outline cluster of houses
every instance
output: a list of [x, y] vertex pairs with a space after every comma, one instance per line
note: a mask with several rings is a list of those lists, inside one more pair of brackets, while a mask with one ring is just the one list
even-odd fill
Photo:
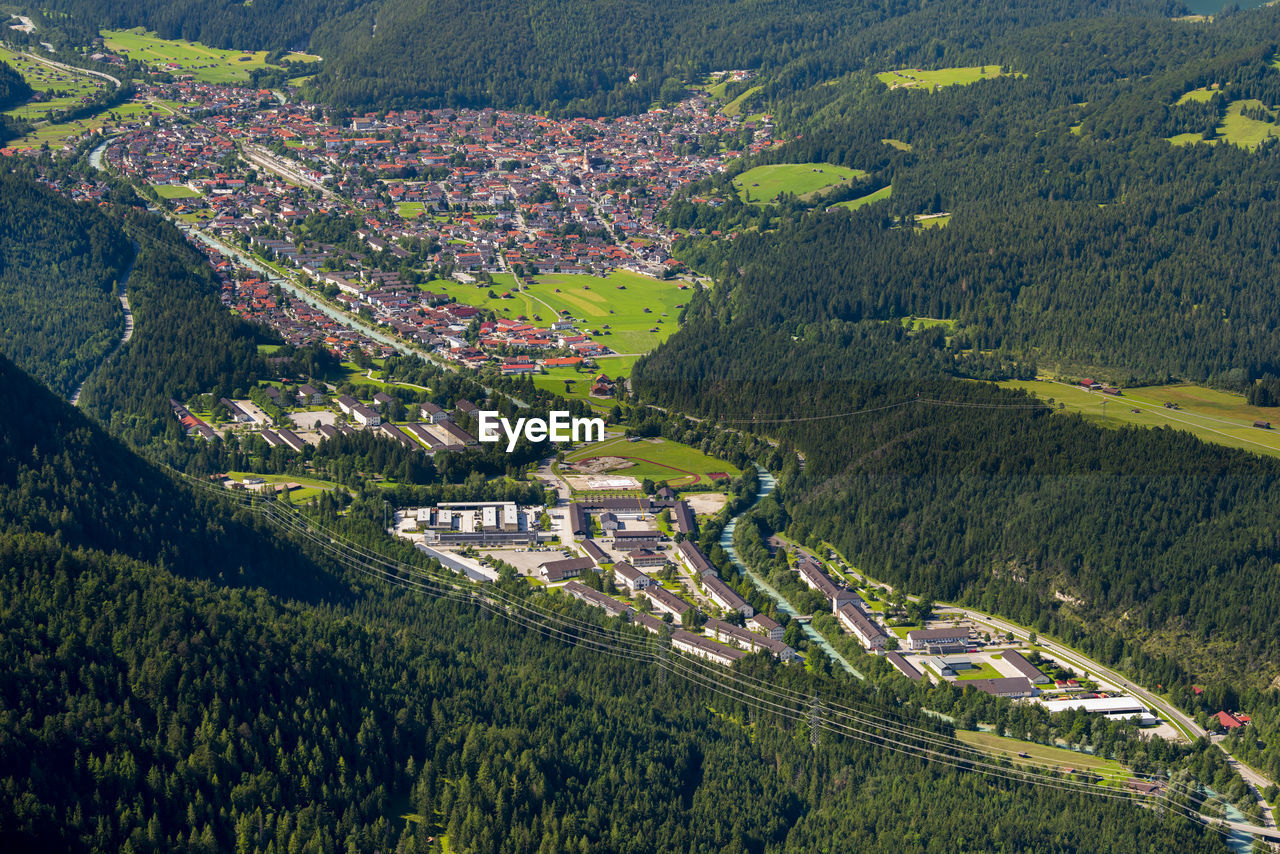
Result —
[[[596, 338], [602, 330], [546, 329], [523, 318], [482, 330], [482, 342], [468, 342], [464, 334], [478, 310], [400, 279], [404, 265], [424, 274], [450, 274], [462, 282], [496, 272], [604, 274], [618, 268], [661, 277], [680, 270], [668, 252], [673, 237], [656, 215], [675, 191], [724, 168], [730, 159], [774, 145], [770, 125], [758, 121], [745, 150], [687, 144], [690, 139], [741, 138], [742, 120], [718, 113], [701, 97], [645, 114], [608, 120], [559, 119], [493, 110], [394, 111], [357, 117], [344, 127], [324, 122], [314, 104], [280, 104], [268, 91], [179, 80], [164, 84], [143, 84], [140, 96], [191, 105], [182, 123], [159, 118], [112, 141], [105, 154], [110, 165], [164, 191], [160, 203], [227, 241], [251, 240], [254, 250], [298, 271], [354, 312], [364, 308], [408, 339], [436, 349], [460, 363], [476, 365], [496, 359], [503, 374], [535, 373], [562, 359], [588, 360], [611, 351]], [[277, 295], [260, 277], [207, 248], [223, 277], [223, 300], [238, 312], [271, 325], [293, 344], [320, 343], [345, 358], [356, 346], [375, 353], [381, 348], [292, 297]], [[356, 221], [360, 251], [315, 240], [298, 227], [312, 213]]]

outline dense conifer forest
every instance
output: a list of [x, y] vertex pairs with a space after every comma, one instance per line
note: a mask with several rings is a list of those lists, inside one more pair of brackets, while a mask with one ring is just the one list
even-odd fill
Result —
[[[430, 599], [350, 577], [313, 547], [267, 531], [215, 498], [203, 499], [149, 466], [0, 356], [0, 479], [3, 654], [13, 665], [0, 672], [0, 833], [9, 850], [137, 851], [429, 850], [428, 838], [446, 834], [458, 851], [807, 851], [831, 841], [877, 852], [920, 846], [943, 852], [997, 846], [1026, 850], [1051, 837], [1055, 848], [1131, 852], [1156, 837], [1183, 851], [1221, 850], [1215, 839], [1182, 820], [1108, 800], [1004, 783], [833, 738], [812, 751], [807, 726], [699, 689], [642, 661], [629, 662], [544, 638], [465, 604]], [[819, 686], [851, 701], [879, 702], [794, 669], [776, 677], [802, 691]], [[371, 534], [377, 525], [359, 512], [344, 524]]]
[[123, 331], [124, 317], [114, 291], [133, 254], [128, 237], [104, 215], [89, 206], [75, 203], [30, 180], [4, 171], [0, 176], [0, 332], [0, 351], [43, 379], [58, 392], [68, 397], [115, 345]]
[[1020, 32], [1065, 20], [1133, 16], [1154, 19], [1174, 13], [1177, 5], [1151, 1], [1047, 0], [993, 3], [961, 0], [941, 4], [912, 2], [873, 3], [860, 0], [708, 2], [605, 0], [539, 0], [459, 2], [455, 0], [318, 0], [229, 4], [208, 0], [148, 0], [124, 6], [100, 0], [53, 0], [46, 9], [71, 15], [44, 15], [42, 24], [82, 44], [101, 26], [148, 26], [168, 38], [197, 39], [219, 47], [308, 49], [326, 58], [313, 86], [318, 97], [347, 109], [374, 110], [395, 107], [492, 106], [582, 115], [620, 115], [644, 110], [664, 96], [663, 83], [693, 82], [713, 69], [752, 68], [769, 74], [781, 91], [799, 92], [852, 70], [943, 62], [991, 43], [997, 33]]
[[[624, 115], [667, 100], [714, 68], [758, 69], [761, 88], [746, 108], [768, 112], [790, 141], [692, 188], [661, 215], [688, 234], [676, 254], [715, 282], [688, 301], [680, 331], [635, 366], [629, 406], [614, 413], [634, 435], [664, 435], [778, 474], [778, 492], [739, 528], [739, 548], [767, 574], [769, 534], [838, 549], [863, 571], [913, 594], [970, 604], [1047, 632], [1199, 711], [1248, 708], [1255, 724], [1229, 746], [1274, 779], [1280, 777], [1280, 463], [1163, 430], [1106, 429], [989, 382], [1054, 369], [1129, 383], [1186, 379], [1280, 401], [1280, 217], [1275, 190], [1280, 144], [1238, 148], [1220, 130], [1232, 104], [1248, 100], [1248, 120], [1276, 125], [1279, 9], [1222, 13], [1212, 25], [1172, 20], [1180, 5], [1142, 2], [675, 2], [320, 0], [250, 3], [52, 0], [39, 22], [67, 42], [88, 41], [100, 26], [140, 26], [225, 47], [314, 49], [326, 58], [307, 92], [344, 112], [397, 107], [496, 106], [578, 115]], [[480, 497], [539, 502], [541, 487], [503, 479], [547, 454], [544, 444], [426, 458], [370, 436], [342, 437], [295, 457], [258, 439], [189, 443], [171, 413], [169, 398], [242, 396], [288, 360], [321, 376], [334, 366], [323, 353], [286, 348], [269, 364], [257, 346], [279, 339], [228, 314], [204, 258], [121, 185], [101, 210], [70, 203], [24, 177], [0, 175], [0, 657], [16, 664], [0, 671], [0, 845], [91, 851], [437, 850], [443, 834], [453, 851], [1220, 850], [1217, 839], [1166, 813], [998, 781], [829, 737], [815, 754], [803, 724], [670, 677], [653, 664], [553, 642], [471, 601], [433, 600], [373, 581], [317, 543], [144, 463], [138, 450], [198, 477], [230, 469], [321, 475], [351, 488], [306, 508], [317, 521], [423, 570], [427, 559], [384, 538], [384, 498], [406, 503]], [[811, 162], [862, 169], [867, 178], [819, 198], [744, 203], [730, 179], [755, 164]], [[818, 690], [896, 714], [914, 690], [891, 675], [863, 687], [834, 677], [823, 658], [812, 672], [753, 659], [741, 667], [804, 694]], [[875, 71], [996, 63], [1004, 77], [935, 91], [889, 90]], [[476, 393], [476, 384], [403, 359], [390, 365], [441, 405]], [[504, 590], [636, 641], [650, 637], [507, 579]], [[965, 722], [1014, 719], [1006, 703], [915, 696]], [[122, 327], [113, 287], [129, 267], [136, 337], [108, 359]], [[541, 411], [555, 401], [526, 381], [500, 381]], [[27, 94], [0, 63], [0, 107]], [[887, 187], [890, 198], [853, 211], [830, 207]], [[1136, 750], [1122, 733], [1090, 733], [1103, 750]], [[29, 375], [67, 396], [89, 373], [79, 414]], [[369, 473], [395, 481], [385, 492], [360, 485]], [[747, 505], [750, 478], [730, 506]], [[427, 398], [398, 392], [395, 407]], [[701, 532], [710, 551], [719, 522]], [[915, 218], [945, 213], [939, 228]]]

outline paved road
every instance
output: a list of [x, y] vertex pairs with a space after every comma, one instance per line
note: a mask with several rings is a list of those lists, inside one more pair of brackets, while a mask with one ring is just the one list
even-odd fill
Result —
[[[1069, 662], [1085, 670], [1091, 671], [1121, 687], [1177, 724], [1177, 729], [1184, 729], [1197, 736], [1204, 731], [1195, 720], [1170, 703], [1131, 681], [1118, 672], [1103, 666], [1060, 644], [1039, 636], [1036, 643], [1045, 648], [1055, 657]], [[1274, 810], [1262, 799], [1261, 791], [1272, 784], [1266, 777], [1238, 760], [1230, 754], [1219, 740], [1214, 741], [1223, 750], [1229, 764], [1238, 772], [1253, 791], [1255, 798], [1263, 809], [1263, 823], [1268, 828], [1275, 829]], [[1004, 631], [1012, 633], [1016, 638], [1029, 639], [1028, 632], [1006, 621], [976, 611], [955, 607], [949, 610], [961, 612], [968, 618], [989, 624]]]
[[[119, 300], [122, 306], [125, 318], [125, 328], [121, 339], [103, 361], [114, 355], [132, 338], [134, 330], [134, 321], [126, 291], [126, 287], [136, 259], [138, 249], [135, 243], [134, 250], [134, 257], [125, 271], [119, 284]], [[78, 405], [79, 400], [85, 384], [93, 372], [91, 371], [75, 390], [70, 399], [71, 405]]]
[[90, 76], [110, 82], [119, 88], [122, 82], [117, 78], [106, 73], [73, 66], [45, 58], [29, 52], [23, 52], [23, 56], [35, 62], [70, 73]]

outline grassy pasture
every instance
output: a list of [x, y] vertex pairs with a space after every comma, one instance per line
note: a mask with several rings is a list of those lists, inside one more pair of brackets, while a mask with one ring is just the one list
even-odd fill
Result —
[[912, 150], [912, 144], [899, 140], [891, 138], [885, 138], [880, 141], [884, 144], [890, 146], [900, 151], [908, 152]]
[[733, 182], [744, 202], [771, 203], [784, 193], [794, 194], [804, 200], [808, 200], [834, 187], [866, 177], [868, 172], [824, 163], [760, 165], [733, 178]]
[[[1280, 124], [1275, 123], [1276, 113], [1266, 108], [1262, 102], [1254, 99], [1232, 101], [1227, 107], [1223, 120], [1216, 129], [1216, 138], [1206, 140], [1200, 134], [1192, 133], [1182, 134], [1167, 138], [1169, 142], [1178, 145], [1227, 142], [1251, 150], [1270, 137], [1280, 137]], [[1272, 121], [1261, 121], [1242, 115], [1244, 108], [1258, 108], [1266, 110]]]
[[104, 129], [108, 131], [122, 123], [141, 121], [150, 115], [165, 114], [165, 109], [154, 104], [130, 102], [72, 122], [39, 125], [30, 133], [21, 139], [10, 142], [10, 146], [20, 149], [38, 148], [47, 143], [53, 148], [59, 147], [68, 140], [99, 129]]
[[890, 198], [892, 190], [891, 185], [882, 188], [862, 197], [838, 203], [832, 206], [832, 208], [841, 208], [849, 210], [855, 210], [875, 202]]
[[[129, 30], [106, 30], [102, 32], [105, 46], [110, 50], [157, 69], [192, 74], [197, 80], [210, 83], [237, 83], [248, 82], [251, 70], [266, 67], [267, 51], [241, 51], [212, 48], [196, 42], [164, 39], [140, 27]], [[290, 53], [284, 59], [295, 62], [314, 60], [318, 57], [300, 53]]]
[[723, 473], [735, 478], [741, 472], [728, 463], [711, 457], [692, 447], [663, 439], [648, 439], [632, 442], [625, 438], [617, 438], [605, 442], [588, 444], [567, 455], [565, 460], [572, 462], [603, 456], [619, 457], [634, 461], [634, 465], [618, 470], [618, 474], [634, 477], [640, 480], [647, 478], [657, 481], [666, 480], [675, 488], [708, 481], [711, 473]]
[[1217, 91], [1206, 87], [1202, 87], [1184, 93], [1174, 104], [1179, 105], [1191, 102], [1208, 102]]
[[[597, 368], [590, 370], [577, 371], [571, 368], [554, 368], [546, 369], [545, 373], [534, 375], [533, 380], [536, 387], [548, 390], [565, 398], [583, 400], [596, 409], [606, 411], [614, 405], [615, 400], [591, 397], [589, 393], [594, 377], [602, 373], [615, 380], [619, 377], [629, 377], [638, 356], [610, 356], [596, 359]], [[572, 381], [567, 392], [565, 382]]]
[[744, 102], [751, 97], [762, 90], [763, 86], [753, 86], [745, 91], [735, 99], [726, 104], [721, 111], [724, 115], [732, 117], [740, 115]]
[[[958, 730], [955, 734], [958, 740], [989, 754], [1011, 760], [1015, 765], [1049, 767], [1063, 771], [1070, 767], [1078, 771], [1086, 771], [1113, 778], [1131, 773], [1128, 768], [1116, 761], [1086, 753], [998, 736], [993, 733]], [[1021, 752], [1027, 754], [1027, 758], [1018, 757]]]
[[[1245, 403], [1243, 396], [1189, 384], [1125, 388], [1121, 397], [1112, 397], [1084, 390], [1078, 386], [1043, 380], [1002, 382], [1000, 386], [1026, 389], [1042, 400], [1050, 399], [1065, 405], [1066, 410], [1079, 413], [1089, 420], [1107, 426], [1123, 426], [1164, 427], [1191, 432], [1204, 441], [1263, 454], [1280, 457], [1280, 408], [1252, 407]], [[1268, 430], [1252, 427], [1254, 420], [1271, 422], [1277, 429]], [[1179, 409], [1173, 410], [1163, 407], [1166, 402], [1178, 404]], [[1103, 419], [1103, 400], [1108, 405]]]
[[[692, 292], [678, 289], [684, 282], [658, 280], [620, 269], [605, 277], [571, 274], [548, 274], [525, 280], [527, 289], [515, 292], [513, 277], [494, 275], [495, 285], [479, 287], [450, 280], [435, 280], [423, 286], [428, 291], [452, 295], [459, 302], [493, 310], [500, 317], [526, 317], [533, 325], [547, 327], [566, 309], [585, 331], [600, 329], [603, 334], [591, 337], [621, 354], [645, 353], [656, 347], [677, 329], [678, 305], [688, 302]], [[496, 296], [487, 296], [491, 289]]]
[[17, 52], [0, 47], [0, 59], [14, 68], [34, 91], [46, 100], [31, 101], [8, 110], [6, 114], [31, 122], [41, 121], [50, 113], [78, 107], [84, 99], [108, 84], [87, 75], [73, 73], [46, 66], [29, 59]]
[[[918, 88], [928, 90], [955, 85], [967, 85], [986, 79], [994, 79], [1005, 75], [1000, 65], [983, 65], [985, 66], [962, 67], [929, 70], [915, 69], [903, 69], [878, 73], [876, 78], [891, 88]], [[1014, 73], [1014, 77], [1024, 77], [1024, 74]]]

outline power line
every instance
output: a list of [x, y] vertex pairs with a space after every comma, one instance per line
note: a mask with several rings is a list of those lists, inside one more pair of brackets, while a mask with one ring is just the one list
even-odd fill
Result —
[[[579, 621], [552, 611], [543, 611], [494, 587], [482, 593], [468, 582], [463, 588], [454, 574], [442, 585], [433, 572], [401, 564], [336, 536], [326, 536], [311, 527], [327, 530], [305, 516], [282, 508], [276, 501], [265, 501], [253, 495], [241, 496], [192, 478], [203, 489], [231, 499], [325, 549], [343, 566], [403, 588], [475, 604], [485, 610], [543, 635], [613, 657], [657, 665], [696, 684], [740, 702], [747, 702], [784, 718], [809, 723], [811, 743], [822, 730], [896, 752], [995, 777], [1098, 796], [1140, 801], [1133, 792], [1103, 791], [1090, 783], [1056, 777], [1053, 760], [1042, 762], [1052, 772], [1048, 775], [991, 762], [989, 754], [926, 730], [836, 704], [830, 706], [834, 714], [824, 717], [816, 694], [811, 693], [808, 714], [794, 696], [772, 684], [749, 679], [694, 658], [665, 655], [664, 644], [605, 631], [595, 624]], [[1145, 797], [1192, 819], [1207, 820], [1192, 809], [1168, 800], [1182, 784], [1172, 781], [1160, 798]], [[1124, 772], [1088, 773], [1092, 776], [1115, 782], [1130, 776]], [[403, 569], [413, 574], [407, 578], [400, 574]], [[362, 562], [372, 560], [372, 569]]]

